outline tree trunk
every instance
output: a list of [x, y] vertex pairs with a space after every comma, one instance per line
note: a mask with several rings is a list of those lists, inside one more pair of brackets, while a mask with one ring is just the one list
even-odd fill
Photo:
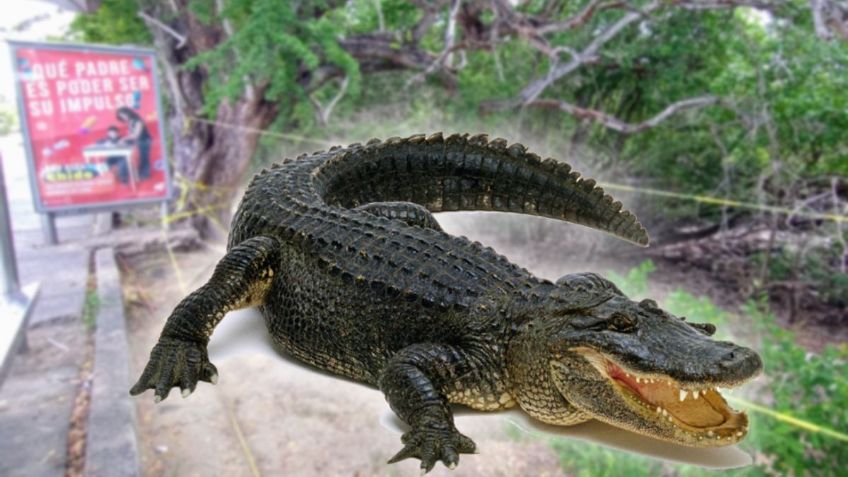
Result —
[[215, 123], [200, 122], [196, 120], [189, 120], [187, 124], [172, 120], [172, 133], [176, 171], [182, 176], [181, 187], [187, 187], [184, 208], [197, 214], [191, 216], [191, 223], [205, 237], [226, 234], [230, 218], [234, 196], [256, 150], [260, 134], [249, 131], [265, 129], [273, 120], [277, 111], [273, 105], [263, 101], [241, 99], [233, 103], [224, 103], [219, 107]]
[[[195, 55], [214, 48], [224, 39], [226, 34], [220, 26], [198, 22], [187, 8], [181, 9], [177, 17], [170, 11], [150, 11], [151, 18], [172, 18], [166, 25], [185, 37], [180, 37], [153, 23], [148, 22], [163, 69], [171, 106], [167, 119], [169, 127], [176, 188], [179, 193], [175, 212], [185, 216], [187, 221], [205, 238], [218, 238], [227, 234], [234, 196], [256, 150], [260, 134], [255, 131], [267, 128], [279, 113], [277, 105], [263, 99], [263, 87], [248, 87], [239, 99], [221, 101], [214, 117], [207, 119], [204, 110], [207, 99], [204, 94], [208, 81], [215, 81], [204, 66], [188, 70], [184, 64]], [[167, 8], [159, 5], [156, 10]]]

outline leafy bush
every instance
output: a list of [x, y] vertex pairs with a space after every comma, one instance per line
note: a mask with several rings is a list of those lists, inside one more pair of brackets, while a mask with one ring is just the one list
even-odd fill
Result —
[[615, 284], [624, 294], [633, 299], [644, 298], [648, 291], [648, 276], [657, 268], [651, 260], [646, 260], [637, 266], [630, 269], [625, 276], [613, 271], [607, 272], [607, 278]]
[[[718, 339], [729, 339], [734, 334], [747, 336], [756, 335], [760, 344], [756, 346], [765, 364], [764, 376], [744, 388], [747, 398], [741, 399], [732, 394], [728, 398], [735, 407], [746, 408], [745, 402], [754, 403], [749, 408], [750, 434], [740, 447], [754, 456], [754, 464], [746, 468], [731, 470], [726, 473], [736, 476], [771, 476], [775, 475], [818, 476], [843, 475], [848, 463], [848, 437], [837, 431], [848, 429], [848, 345], [829, 346], [820, 354], [811, 353], [795, 343], [794, 334], [776, 325], [774, 317], [762, 303], [750, 302], [743, 307], [739, 317], [716, 306], [706, 298], [696, 296], [684, 290], [677, 290], [668, 295], [662, 306], [670, 312], [694, 322], [708, 322], [718, 325]], [[715, 473], [698, 467], [661, 461], [635, 454], [630, 454], [596, 444], [571, 439], [552, 439], [550, 444], [560, 457], [562, 467], [571, 476], [707, 476]], [[610, 274], [610, 278], [626, 293], [636, 296], [644, 295], [648, 289], [648, 276], [655, 266], [649, 260], [632, 269], [626, 275]]]
[[0, 107], [0, 136], [8, 134], [18, 129], [17, 119], [17, 115], [10, 109], [4, 107]]
[[[797, 253], [785, 249], [772, 255], [768, 263], [769, 280], [773, 281], [794, 280], [812, 284], [823, 302], [840, 307], [848, 307], [848, 274], [839, 272], [839, 265], [843, 259], [841, 247], [836, 244], [826, 247], [820, 247], [809, 249], [798, 258]], [[757, 267], [761, 266], [765, 259], [765, 254], [759, 253], [753, 257], [753, 265]]]
[[774, 318], [762, 304], [750, 302], [742, 310], [759, 329], [762, 336], [761, 355], [764, 363], [767, 382], [760, 396], [761, 403], [777, 413], [782, 413], [806, 421], [814, 426], [812, 432], [782, 421], [777, 422], [759, 415], [752, 430], [751, 446], [770, 460], [772, 469], [779, 474], [814, 475], [843, 475], [848, 466], [848, 436], [843, 435], [843, 440], [824, 431], [815, 432], [816, 426], [843, 431], [848, 429], [848, 344], [826, 347], [821, 354], [814, 354], [797, 345], [793, 333], [776, 325]]

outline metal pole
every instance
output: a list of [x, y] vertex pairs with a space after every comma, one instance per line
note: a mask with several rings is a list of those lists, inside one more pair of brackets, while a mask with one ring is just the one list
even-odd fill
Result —
[[54, 245], [58, 244], [58, 236], [56, 227], [55, 222], [55, 214], [51, 212], [47, 212], [41, 215], [42, 224], [42, 228], [44, 235], [45, 242], [50, 245]]
[[13, 234], [9, 213], [9, 209], [2, 163], [0, 159], [0, 200], [2, 204], [0, 212], [0, 267], [2, 267], [2, 273], [0, 273], [0, 290], [7, 301], [16, 301], [22, 298], [19, 281]]
[[170, 229], [167, 219], [169, 215], [168, 201], [162, 201], [160, 208], [161, 222], [162, 226], [166, 231]]

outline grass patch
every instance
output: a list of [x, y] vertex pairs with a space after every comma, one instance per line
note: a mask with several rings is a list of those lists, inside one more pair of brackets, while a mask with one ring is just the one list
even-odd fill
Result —
[[89, 272], [87, 281], [84, 301], [81, 313], [82, 320], [86, 327], [90, 330], [94, 329], [96, 325], [97, 317], [100, 308], [101, 302], [97, 289], [96, 275], [94, 271], [93, 261], [89, 267]]

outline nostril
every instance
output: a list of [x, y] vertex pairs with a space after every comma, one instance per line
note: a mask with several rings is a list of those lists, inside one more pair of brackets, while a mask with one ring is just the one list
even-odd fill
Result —
[[721, 357], [720, 364], [723, 367], [729, 367], [733, 366], [743, 359], [742, 354], [737, 351], [739, 350], [731, 350]]
[[746, 378], [756, 374], [762, 369], [762, 363], [761, 359], [757, 353], [751, 349], [737, 346], [731, 349], [726, 349], [715, 362], [713, 370], [723, 379], [729, 380]]

